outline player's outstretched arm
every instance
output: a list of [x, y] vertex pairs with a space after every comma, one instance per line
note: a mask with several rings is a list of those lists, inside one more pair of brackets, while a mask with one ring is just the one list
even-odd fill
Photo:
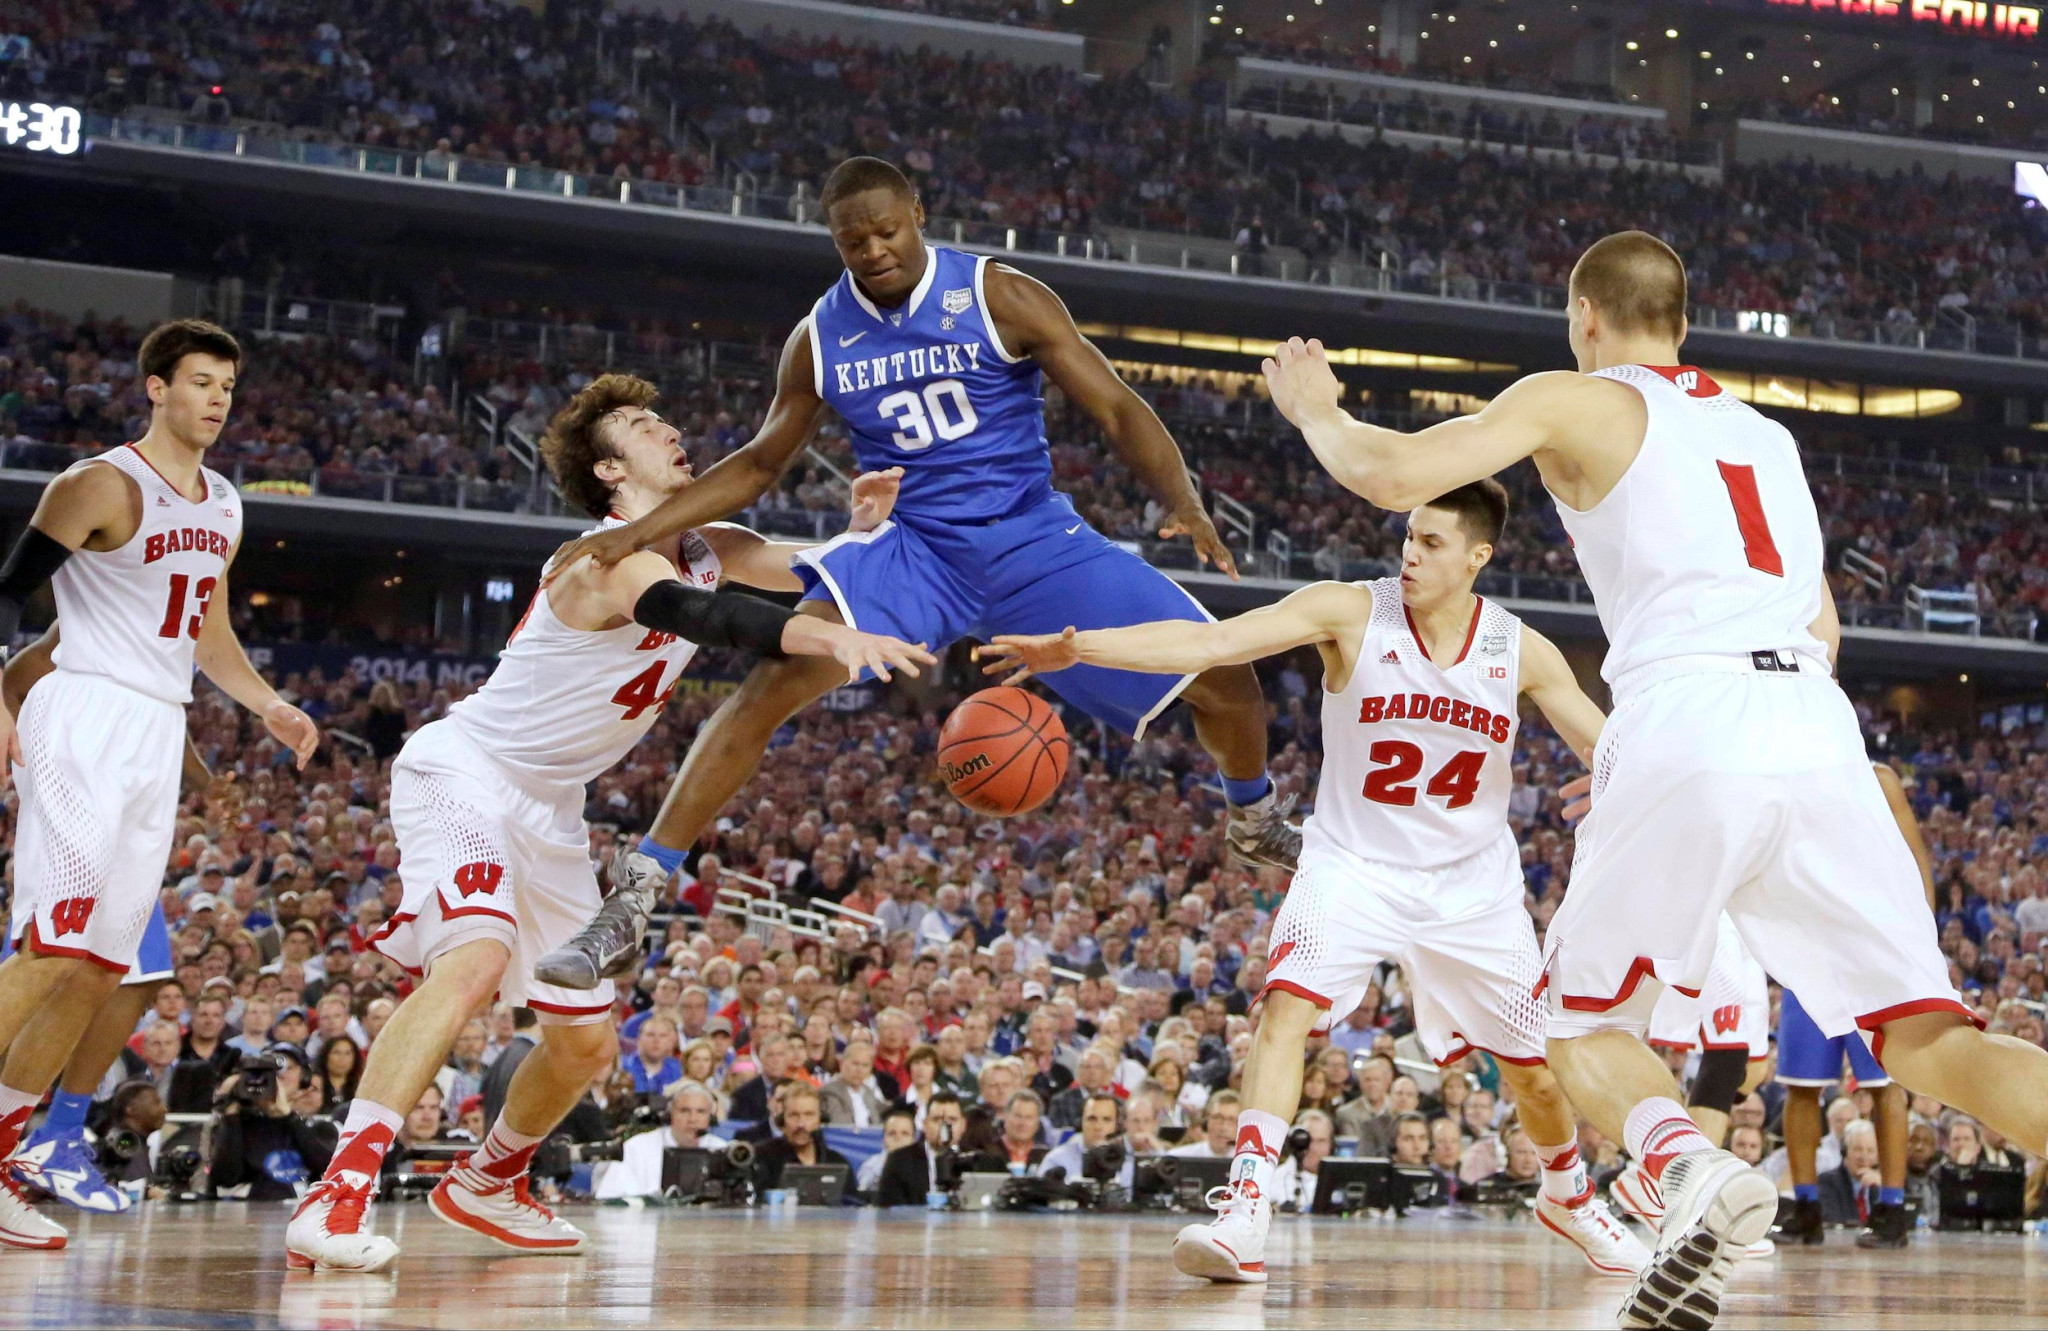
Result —
[[[230, 622], [228, 568], [224, 567], [207, 605], [195, 648], [195, 663], [200, 672], [242, 706], [261, 717], [270, 734], [294, 753], [297, 767], [303, 770], [319, 743], [319, 728], [307, 714], [281, 697], [251, 664]], [[230, 551], [228, 563], [231, 567], [236, 551]]]
[[1561, 652], [1550, 640], [1525, 625], [1522, 631], [1519, 689], [1533, 700], [1556, 731], [1589, 768], [1606, 717], [1581, 687]]
[[1495, 474], [1526, 457], [1581, 448], [1572, 433], [1616, 406], [1615, 390], [1636, 397], [1626, 386], [1567, 372], [1539, 373], [1516, 382], [1474, 415], [1446, 421], [1411, 435], [1356, 420], [1339, 405], [1340, 387], [1320, 341], [1295, 338], [1261, 363], [1276, 407], [1301, 432], [1318, 459], [1338, 482], [1377, 506], [1392, 511], [1408, 511], [1460, 486]]
[[[734, 524], [712, 523], [698, 530], [718, 556], [724, 580], [770, 591], [790, 592], [803, 590], [804, 582], [793, 572], [793, 561], [798, 553], [814, 546], [814, 542], [773, 541], [748, 528]], [[903, 469], [899, 467], [862, 474], [851, 483], [848, 532], [870, 532], [887, 520], [899, 493]]]
[[614, 565], [635, 551], [646, 549], [687, 530], [734, 515], [756, 502], [777, 480], [813, 437], [825, 406], [816, 389], [808, 323], [799, 324], [785, 344], [778, 367], [776, 393], [759, 430], [748, 443], [707, 470], [690, 485], [667, 498], [652, 511], [623, 526], [581, 537], [560, 547], [542, 579], [545, 587], [586, 554], [602, 565]]
[[1888, 764], [1879, 763], [1872, 766], [1892, 814], [1918, 866], [1926, 899], [1931, 913], [1935, 908], [1935, 888], [1931, 855], [1923, 837], [1918, 820], [1899, 776]]
[[896, 669], [917, 678], [921, 667], [936, 665], [936, 659], [922, 644], [914, 645], [883, 635], [870, 634], [736, 592], [711, 592], [683, 585], [665, 559], [648, 552], [636, 552], [610, 569], [587, 565], [569, 574], [551, 604], [566, 622], [578, 627], [594, 609], [613, 621], [622, 618], [703, 646], [736, 648], [774, 657], [801, 655], [828, 656], [846, 666], [852, 679], [867, 669], [886, 681]]
[[1086, 664], [1151, 673], [1192, 674], [1223, 665], [1248, 663], [1307, 644], [1337, 644], [1361, 632], [1371, 615], [1372, 592], [1355, 584], [1323, 582], [1304, 588], [1273, 604], [1221, 622], [1169, 620], [1115, 629], [1044, 635], [998, 635], [990, 644], [975, 649], [974, 658], [990, 662], [983, 672], [992, 675], [1010, 671], [1009, 681]]
[[1051, 380], [1101, 426], [1113, 451], [1170, 510], [1160, 534], [1164, 539], [1185, 535], [1193, 540], [1197, 557], [1235, 579], [1238, 575], [1234, 559], [1205, 510], [1177, 445], [1152, 408], [1119, 377], [1107, 358], [1079, 332], [1063, 302], [1048, 286], [1010, 267], [990, 263], [983, 283], [991, 317], [1008, 349], [1015, 355], [1032, 357]]

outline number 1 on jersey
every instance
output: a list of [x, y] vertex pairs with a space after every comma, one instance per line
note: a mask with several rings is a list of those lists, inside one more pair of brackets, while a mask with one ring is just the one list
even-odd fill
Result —
[[1784, 577], [1782, 558], [1776, 546], [1763, 510], [1754, 466], [1717, 461], [1717, 466], [1729, 494], [1743, 541], [1746, 559], [1751, 567], [1776, 577]]

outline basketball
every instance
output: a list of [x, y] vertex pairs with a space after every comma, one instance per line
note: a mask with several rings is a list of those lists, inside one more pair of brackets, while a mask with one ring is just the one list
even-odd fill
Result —
[[1040, 696], [1016, 687], [993, 687], [974, 694], [958, 705], [942, 727], [937, 755], [940, 772], [953, 796], [975, 812], [1009, 818], [1032, 810], [1042, 805], [1063, 782], [1072, 746], [1061, 719]]

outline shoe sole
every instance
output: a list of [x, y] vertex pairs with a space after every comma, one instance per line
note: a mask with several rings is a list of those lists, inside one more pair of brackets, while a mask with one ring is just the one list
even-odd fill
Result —
[[429, 1194], [429, 1206], [436, 1216], [451, 1225], [485, 1237], [505, 1247], [529, 1255], [572, 1255], [583, 1251], [587, 1244], [587, 1236], [579, 1236], [574, 1241], [560, 1242], [524, 1238], [480, 1218], [463, 1211], [444, 1198], [445, 1183]]
[[1775, 1217], [1778, 1193], [1768, 1178], [1748, 1168], [1731, 1173], [1709, 1199], [1695, 1222], [1674, 1242], [1660, 1248], [1623, 1303], [1616, 1324], [1623, 1328], [1670, 1328], [1674, 1331], [1709, 1331], [1719, 1316], [1721, 1294], [1736, 1263], [1746, 1258], [1749, 1246], [1764, 1237]]
[[1255, 1284], [1268, 1282], [1263, 1262], [1246, 1266], [1225, 1246], [1209, 1238], [1188, 1238], [1176, 1237], [1173, 1249], [1175, 1267], [1184, 1274], [1218, 1283], [1234, 1283]]
[[36, 1236], [24, 1235], [10, 1230], [0, 1229], [0, 1244], [24, 1250], [59, 1250], [67, 1246], [68, 1234], [60, 1234], [53, 1236]]

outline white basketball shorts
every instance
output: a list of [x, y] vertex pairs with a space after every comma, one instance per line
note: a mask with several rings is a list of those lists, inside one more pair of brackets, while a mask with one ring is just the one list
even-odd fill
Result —
[[1748, 657], [1712, 656], [1661, 661], [1616, 682], [1616, 704], [1594, 755], [1594, 805], [1578, 834], [1570, 888], [1549, 929], [1542, 990], [1550, 1006], [1553, 1038], [1618, 1027], [1641, 1034], [1663, 984], [1697, 995], [1709, 975], [1723, 910], [1769, 976], [1802, 995], [1817, 1026], [1830, 1035], [1877, 1031], [1887, 1021], [1934, 1010], [1972, 1017], [1951, 986], [1914, 861], [1867, 762], [1853, 708], [1820, 661], [1800, 657], [1800, 670], [1756, 669]]
[[18, 770], [20, 805], [14, 866], [16, 899], [11, 925], [21, 948], [33, 954], [82, 958], [133, 979], [144, 978], [137, 964], [141, 940], [157, 905], [174, 837], [186, 726], [184, 706], [137, 692], [108, 678], [56, 669], [35, 684], [24, 704], [18, 726], [24, 761]]
[[591, 919], [601, 901], [582, 811], [581, 787], [545, 793], [526, 789], [452, 724], [444, 720], [425, 726], [407, 742], [393, 766], [391, 809], [404, 891], [399, 910], [370, 943], [414, 973], [426, 972], [449, 950], [484, 937], [502, 942], [511, 953], [498, 993], [503, 1002], [533, 1008], [544, 1024], [588, 1024], [608, 1019], [615, 988], [609, 979], [590, 990], [567, 990], [534, 981], [532, 968], [543, 954], [567, 941]]
[[1424, 1048], [1442, 1066], [1478, 1049], [1506, 1062], [1529, 1065], [1544, 1061], [1544, 1012], [1532, 991], [1541, 966], [1534, 931], [1524, 903], [1524, 882], [1514, 838], [1504, 829], [1498, 842], [1464, 859], [1429, 870], [1367, 860], [1327, 843], [1311, 840], [1272, 927], [1265, 993], [1281, 989], [1324, 1008], [1318, 1031], [1342, 1019], [1361, 1003], [1376, 968], [1385, 960], [1400, 965], [1411, 992], [1418, 1035]]
[[1726, 913], [1719, 917], [1716, 948], [1707, 979], [1696, 998], [1671, 985], [1664, 986], [1651, 1015], [1648, 1038], [1652, 1045], [1683, 1049], [1742, 1049], [1750, 1060], [1762, 1060], [1770, 1054], [1770, 1006], [1767, 975], [1748, 950]]

